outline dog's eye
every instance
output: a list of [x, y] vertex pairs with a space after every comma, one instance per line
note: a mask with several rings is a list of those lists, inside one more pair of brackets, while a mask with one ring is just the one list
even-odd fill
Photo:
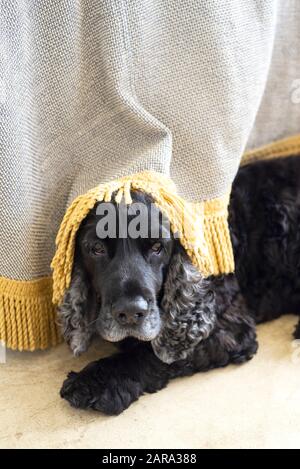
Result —
[[100, 242], [96, 242], [92, 248], [91, 250], [94, 255], [99, 256], [106, 254], [106, 250], [104, 244]]
[[158, 242], [156, 242], [151, 246], [151, 250], [156, 253], [157, 253], [157, 254], [161, 252], [162, 248], [162, 243]]

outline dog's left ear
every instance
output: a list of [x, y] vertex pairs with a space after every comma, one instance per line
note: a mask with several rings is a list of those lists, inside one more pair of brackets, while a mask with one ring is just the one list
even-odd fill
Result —
[[164, 292], [161, 304], [163, 325], [162, 330], [158, 337], [152, 341], [152, 347], [157, 357], [164, 362], [170, 364], [179, 360], [185, 359], [192, 354], [196, 345], [202, 340], [206, 339], [210, 334], [216, 322], [216, 315], [215, 294], [213, 290], [211, 281], [203, 278], [199, 272], [192, 264], [183, 248], [179, 248], [177, 252], [172, 257], [164, 287]]
[[79, 355], [87, 350], [91, 342], [93, 334], [96, 315], [96, 302], [92, 295], [92, 291], [83, 267], [79, 265], [79, 261], [75, 259], [72, 275], [70, 287], [65, 293], [62, 303], [58, 309], [58, 321], [61, 327], [64, 338], [69, 345], [75, 356]]

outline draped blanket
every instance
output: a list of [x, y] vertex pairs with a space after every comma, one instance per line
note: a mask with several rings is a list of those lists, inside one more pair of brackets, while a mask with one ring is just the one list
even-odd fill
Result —
[[[231, 185], [245, 150], [300, 133], [300, 0], [209, 0], [88, 0], [54, 0], [50, 2], [22, 0], [0, 3], [0, 337], [10, 348], [32, 350], [56, 344], [60, 337], [55, 322], [55, 307], [51, 301], [53, 286], [55, 303], [59, 302], [70, 281], [75, 236], [80, 223], [97, 200], [109, 199], [116, 188], [123, 197], [127, 187], [141, 189], [152, 194], [158, 206], [170, 217], [173, 231], [180, 230], [180, 240], [203, 275], [232, 272], [234, 268], [233, 257], [227, 223], [227, 207]], [[251, 158], [299, 152], [299, 137], [250, 155]], [[54, 271], [52, 286], [51, 261], [55, 253], [55, 239], [59, 229], [57, 251], [52, 264]], [[181, 224], [183, 212], [187, 212], [187, 230]]]

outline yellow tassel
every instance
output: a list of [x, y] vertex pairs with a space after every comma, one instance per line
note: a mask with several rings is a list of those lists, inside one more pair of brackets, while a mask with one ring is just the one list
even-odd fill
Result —
[[242, 165], [248, 164], [260, 160], [265, 160], [277, 158], [284, 157], [292, 155], [300, 155], [300, 134], [298, 134], [293, 136], [282, 139], [252, 150], [248, 151], [244, 154], [242, 159], [241, 164]]
[[140, 190], [152, 196], [155, 203], [162, 212], [168, 218], [172, 232], [177, 234], [178, 238], [190, 257], [195, 266], [206, 276], [213, 274], [228, 273], [233, 271], [234, 263], [227, 221], [227, 208], [229, 196], [207, 202], [199, 203], [187, 202], [177, 194], [175, 186], [171, 179], [161, 174], [150, 171], [127, 176], [99, 186], [80, 196], [75, 199], [66, 213], [59, 230], [56, 241], [56, 253], [52, 261], [53, 277], [53, 302], [60, 304], [65, 291], [69, 287], [71, 280], [76, 234], [81, 223], [96, 203], [102, 201], [109, 202], [113, 200], [119, 204], [123, 198], [126, 204], [132, 204], [131, 191]]
[[0, 339], [9, 348], [20, 351], [24, 350], [31, 351], [45, 348], [56, 345], [61, 339], [59, 331], [56, 322], [56, 314], [54, 305], [52, 303], [52, 279], [47, 277], [31, 281], [18, 281], [1, 277], [0, 278]]
[[130, 190], [131, 188], [130, 181], [125, 181], [124, 184], [124, 200], [126, 205], [130, 205], [132, 203], [132, 199]]

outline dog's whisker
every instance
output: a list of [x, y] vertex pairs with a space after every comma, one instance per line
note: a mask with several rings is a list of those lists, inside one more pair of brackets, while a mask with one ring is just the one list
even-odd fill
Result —
[[95, 323], [96, 321], [97, 323], [98, 318], [96, 318], [96, 319], [87, 324], [87, 328], [88, 327]]

